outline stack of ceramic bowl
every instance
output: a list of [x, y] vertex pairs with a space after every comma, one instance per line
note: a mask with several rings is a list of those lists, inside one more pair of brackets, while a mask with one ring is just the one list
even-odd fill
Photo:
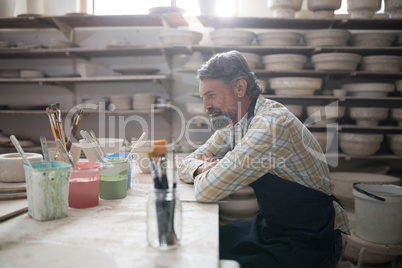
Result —
[[353, 84], [344, 84], [343, 83], [342, 88], [347, 90], [348, 94], [348, 95], [352, 96], [363, 97], [386, 97], [389, 93], [394, 91], [395, 86], [394, 84], [386, 83], [355, 83]]
[[390, 108], [383, 108], [363, 107], [349, 107], [349, 114], [350, 118], [356, 120], [356, 124], [360, 126], [376, 126], [380, 123], [378, 122], [385, 119], [388, 117], [389, 109]]
[[195, 45], [199, 43], [201, 41], [202, 37], [202, 33], [197, 32], [188, 30], [180, 29], [170, 29], [166, 30], [163, 30], [160, 34], [160, 38], [163, 44], [168, 45]]
[[213, 31], [210, 33], [210, 37], [214, 45], [223, 46], [229, 45], [227, 46], [233, 45], [242, 46], [251, 45], [255, 37], [254, 33], [250, 31], [234, 29], [220, 29]]
[[311, 30], [305, 33], [304, 35], [304, 39], [307, 45], [310, 46], [318, 47], [323, 46], [346, 46], [348, 41], [350, 37], [350, 32], [346, 30], [342, 29], [320, 29], [318, 30]]
[[272, 10], [273, 10], [273, 16], [276, 18], [293, 18], [295, 15], [296, 11], [297, 11], [301, 10], [302, 0], [285, 0], [287, 1], [279, 0], [268, 0], [268, 8]]
[[357, 65], [360, 63], [361, 57], [359, 54], [349, 53], [345, 53], [332, 52], [328, 53], [323, 53], [317, 54], [312, 56], [312, 61], [314, 65], [315, 70], [339, 70], [352, 71], [357, 69]]
[[302, 116], [303, 112], [303, 105], [295, 105], [288, 104], [284, 105], [292, 114], [299, 118]]
[[391, 111], [391, 118], [397, 121], [399, 126], [401, 126], [402, 128], [402, 108], [392, 108]]
[[402, 18], [402, 2], [399, 0], [384, 0], [384, 11], [387, 13], [389, 13], [391, 18]]
[[373, 56], [367, 56], [363, 57], [362, 62], [362, 70], [366, 71], [375, 72], [398, 72], [401, 70], [402, 64], [402, 57], [398, 56], [388, 55], [375, 55]]
[[387, 140], [390, 148], [392, 152], [396, 155], [402, 155], [402, 134], [387, 134]]
[[313, 14], [314, 18], [323, 18], [327, 19], [335, 17], [334, 16], [334, 11], [340, 8], [341, 6], [341, 0], [308, 0], [308, 9], [314, 12]]
[[381, 0], [348, 0], [347, 3], [347, 9], [352, 18], [360, 18], [369, 19], [373, 18], [375, 13], [381, 8]]
[[113, 110], [128, 110], [132, 108], [131, 103], [132, 105], [131, 96], [123, 95], [113, 95], [111, 96], [110, 97], [110, 105], [113, 105]]
[[351, 39], [350, 37], [350, 42], [352, 46], [367, 47], [387, 47], [392, 46], [393, 43], [395, 39], [395, 35], [396, 34], [392, 33], [370, 32], [368, 33], [358, 33], [352, 34]]
[[80, 63], [78, 64], [77, 65], [77, 71], [81, 77], [90, 77], [97, 76], [98, 72], [98, 65], [91, 63]]
[[329, 149], [330, 148], [335, 136], [335, 133], [333, 132], [325, 132], [311, 131], [311, 132], [319, 144], [321, 148], [324, 153], [328, 151]]
[[257, 33], [257, 37], [258, 43], [262, 46], [272, 46], [276, 47], [289, 46], [297, 46], [299, 43], [302, 35], [298, 32], [280, 31], [270, 31], [268, 32], [262, 32], [258, 34]]
[[149, 110], [151, 109], [153, 104], [155, 103], [156, 95], [155, 93], [137, 93], [133, 95], [133, 103], [132, 105], [133, 109], [138, 110]]
[[307, 57], [303, 55], [295, 54], [271, 54], [273, 55], [269, 55], [263, 56], [263, 62], [266, 70], [273, 71], [289, 71], [302, 70], [304, 65], [307, 61]]
[[313, 95], [315, 91], [321, 88], [322, 83], [322, 79], [318, 78], [304, 77], [277, 77], [269, 79], [270, 88], [274, 90], [276, 95], [285, 95], [298, 96]]
[[379, 150], [384, 137], [384, 134], [370, 134], [348, 133], [340, 133], [340, 147], [344, 153], [351, 155], [360, 156], [370, 156], [375, 154]]
[[[5, 154], [0, 154], [0, 182], [25, 182], [24, 161], [19, 153], [7, 153]], [[32, 153], [25, 153], [27, 159], [31, 162], [38, 162], [43, 160], [42, 154]]]
[[233, 193], [226, 198], [218, 202], [219, 203], [220, 219], [220, 224], [225, 224], [233, 221], [239, 219], [250, 219], [254, 218], [257, 213], [258, 213], [259, 209], [256, 197], [253, 189], [249, 186], [246, 186], [241, 189]]
[[259, 55], [254, 53], [240, 52], [240, 53], [245, 59], [247, 63], [251, 69], [255, 69], [257, 64], [260, 62], [260, 57]]
[[344, 116], [345, 112], [345, 107], [343, 106], [332, 105], [329, 105], [325, 106], [307, 106], [306, 110], [307, 112], [308, 120], [306, 120], [307, 124], [311, 120], [313, 124], [318, 125], [323, 125], [335, 123], [336, 121]]

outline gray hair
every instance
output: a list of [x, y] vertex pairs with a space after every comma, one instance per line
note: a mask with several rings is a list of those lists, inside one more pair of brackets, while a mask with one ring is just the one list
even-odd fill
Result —
[[197, 80], [201, 81], [205, 79], [218, 79], [224, 82], [227, 86], [232, 87], [240, 80], [243, 79], [247, 82], [246, 94], [253, 99], [257, 98], [262, 92], [262, 90], [258, 84], [257, 79], [255, 75], [251, 70], [243, 56], [237, 51], [232, 51], [221, 53], [216, 55], [210, 59], [200, 67], [197, 72]]

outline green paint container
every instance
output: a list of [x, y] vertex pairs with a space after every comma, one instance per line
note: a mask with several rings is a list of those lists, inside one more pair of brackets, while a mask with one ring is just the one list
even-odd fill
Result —
[[46, 162], [33, 162], [31, 168], [24, 164], [26, 181], [26, 185], [28, 204], [28, 214], [34, 219], [38, 221], [47, 221], [67, 217], [68, 212], [69, 175], [72, 167], [70, 164], [58, 161], [52, 161], [50, 169], [46, 167]]
[[124, 159], [126, 158], [118, 157], [109, 157], [104, 159], [105, 163], [102, 163], [103, 167], [102, 167], [100, 180], [99, 191], [99, 198], [110, 200], [111, 199], [121, 199], [127, 197], [127, 184], [128, 176], [129, 162]]

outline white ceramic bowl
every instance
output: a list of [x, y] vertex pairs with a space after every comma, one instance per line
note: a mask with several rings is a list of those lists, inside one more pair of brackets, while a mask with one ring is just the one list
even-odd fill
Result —
[[392, 46], [393, 43], [395, 39], [395, 34], [393, 33], [385, 33], [371, 32], [369, 33], [358, 33], [352, 34], [351, 39], [350, 37], [350, 42], [352, 46], [367, 47], [387, 47]]
[[303, 112], [303, 105], [291, 105], [288, 104], [284, 105], [289, 111], [297, 117], [298, 117], [298, 118], [302, 116]]
[[341, 0], [308, 0], [307, 5], [308, 9], [313, 11], [316, 10], [336, 10], [340, 8], [341, 6]]
[[[20, 154], [18, 153], [8, 153], [4, 154], [0, 154], [0, 182], [25, 182], [25, 172], [23, 167], [24, 163]], [[43, 160], [42, 154], [32, 153], [25, 153], [27, 157], [30, 162], [38, 162]]]
[[254, 53], [240, 52], [240, 53], [244, 58], [251, 69], [255, 69], [257, 64], [260, 60], [260, 56], [259, 55]]
[[339, 137], [340, 141], [340, 147], [344, 153], [351, 155], [360, 156], [369, 156], [375, 154], [379, 149], [383, 140], [384, 136], [383, 134], [369, 134], [347, 133], [340, 133]]
[[402, 2], [399, 0], [384, 0], [384, 11], [387, 13], [389, 13], [391, 18], [402, 18]]
[[395, 87], [395, 85], [390, 83], [354, 83], [352, 84], [344, 84], [343, 83], [342, 88], [347, 90], [348, 94], [352, 96], [367, 97], [385, 97], [387, 96], [389, 92], [393, 92]]
[[[101, 147], [106, 154], [109, 153], [113, 153], [120, 152], [124, 141], [124, 139], [116, 138], [98, 138]], [[93, 144], [89, 143], [82, 139], [80, 139], [79, 142], [80, 146], [84, 152], [85, 155], [89, 162], [96, 162], [97, 160], [97, 155], [95, 149], [92, 145]]]
[[307, 106], [306, 111], [307, 109], [307, 116], [315, 121], [314, 124], [317, 125], [325, 125], [327, 124], [336, 122], [336, 120], [343, 117], [345, 113], [345, 107], [343, 106]]
[[328, 132], [330, 133], [324, 132], [311, 131], [312, 134], [318, 142], [323, 152], [325, 153], [331, 146], [335, 136], [334, 132]]
[[387, 138], [389, 146], [392, 152], [396, 155], [402, 155], [402, 134], [387, 134]]
[[258, 42], [261, 46], [274, 46], [278, 47], [287, 46], [297, 46], [299, 43], [302, 36], [302, 34], [298, 32], [275, 31], [270, 31], [268, 32], [264, 32], [257, 34], [257, 38]]
[[222, 46], [229, 45], [227, 46], [234, 45], [251, 45], [255, 37], [254, 33], [250, 31], [234, 29], [220, 29], [213, 31], [210, 33], [210, 37], [214, 45], [218, 45]]
[[285, 0], [287, 1], [281, 0], [268, 0], [268, 8], [272, 10], [273, 10], [273, 16], [276, 18], [292, 18], [295, 16], [295, 12], [301, 10], [302, 0]]
[[347, 9], [352, 19], [358, 18], [369, 19], [373, 18], [376, 11], [378, 11], [381, 7], [381, 0], [348, 0], [347, 3]]
[[346, 30], [340, 29], [320, 29], [318, 30], [310, 30], [303, 35], [305, 41], [308, 46], [346, 46], [348, 41], [350, 37], [350, 32]]
[[130, 110], [132, 107], [132, 103], [131, 96], [125, 95], [112, 95], [108, 98], [110, 98], [110, 105], [114, 105], [114, 110]]
[[349, 107], [349, 114], [350, 118], [356, 120], [356, 124], [360, 126], [376, 126], [380, 123], [378, 122], [385, 119], [388, 117], [389, 109], [390, 108], [383, 108], [363, 107]]
[[401, 181], [398, 177], [395, 177], [386, 175], [369, 173], [353, 172], [331, 172], [331, 178], [335, 186], [333, 193], [341, 202], [343, 206], [354, 208], [353, 183], [359, 183], [382, 184], [391, 184], [400, 185]]
[[199, 43], [201, 41], [202, 37], [202, 33], [188, 30], [178, 29], [168, 29], [170, 30], [165, 30], [160, 33], [160, 38], [163, 44], [168, 45], [195, 45]]
[[321, 88], [322, 83], [322, 79], [318, 78], [300, 77], [276, 77], [278, 78], [273, 78], [269, 79], [270, 87], [272, 89], [311, 89], [316, 90]]
[[392, 108], [391, 111], [391, 118], [397, 121], [398, 121], [398, 125], [401, 126], [402, 126], [402, 108]]
[[329, 52], [331, 53], [324, 53], [316, 54], [312, 56], [312, 61], [314, 65], [315, 70], [345, 70], [352, 71], [357, 69], [358, 62], [360, 64], [361, 57], [359, 54], [349, 53]]
[[362, 58], [362, 62], [361, 66], [362, 70], [366, 71], [375, 72], [398, 72], [401, 70], [402, 64], [402, 57], [398, 56], [386, 55], [377, 55], [373, 56], [366, 56]]
[[345, 89], [333, 89], [333, 95], [337, 97], [339, 97], [346, 96], [347, 94], [347, 90]]
[[255, 213], [259, 211], [257, 200], [255, 196], [250, 196], [250, 197], [243, 199], [231, 199], [227, 198], [222, 200], [218, 202], [219, 206], [219, 210], [228, 215], [240, 216], [243, 215], [249, 215]]
[[262, 60], [265, 66], [266, 71], [267, 70], [274, 71], [282, 71], [301, 70], [304, 68], [303, 67], [307, 60], [307, 57], [303, 55], [295, 54], [272, 54], [270, 55], [263, 56]]

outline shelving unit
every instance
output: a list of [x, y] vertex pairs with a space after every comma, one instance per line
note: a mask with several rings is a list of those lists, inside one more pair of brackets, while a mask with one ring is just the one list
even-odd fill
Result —
[[[194, 52], [199, 52], [208, 56], [233, 49], [243, 52], [255, 53], [261, 56], [282, 53], [295, 53], [305, 55], [309, 57], [317, 53], [336, 52], [348, 52], [363, 55], [397, 55], [402, 56], [402, 46], [396, 47], [355, 47], [351, 46], [333, 47], [313, 47], [309, 46], [271, 47], [254, 45], [250, 46], [178, 45], [170, 46], [123, 46], [117, 47], [86, 47], [50, 48], [41, 47], [33, 48], [16, 48], [0, 49], [0, 59], [41, 59], [45, 58], [76, 59], [90, 60], [99, 57], [128, 57], [165, 56], [170, 67], [169, 61], [173, 56], [181, 54], [190, 55]], [[136, 15], [114, 16], [67, 16], [43, 17], [0, 18], [0, 29], [28, 29], [51, 28], [61, 30], [69, 39], [73, 38], [75, 28], [96, 27], [148, 27], [153, 28], [187, 26], [187, 21], [180, 15]], [[401, 32], [402, 19], [346, 19], [342, 18], [328, 19], [291, 19], [238, 17], [234, 18], [201, 16], [197, 18], [204, 27], [222, 28], [265, 29], [283, 29], [306, 30], [330, 28], [354, 30], [395, 31]], [[0, 78], [0, 84], [8, 83], [23, 84], [58, 84], [74, 92], [75, 83], [90, 83], [106, 82], [115, 83], [129, 81], [146, 81], [159, 83], [167, 88], [168, 94], [172, 94], [170, 75], [159, 74], [155, 75], [89, 77], [85, 78], [77, 77], [50, 77], [29, 79], [17, 78]], [[388, 82], [402, 79], [402, 72], [390, 73], [376, 73], [358, 70], [354, 71], [317, 71], [310, 69], [288, 72], [274, 72], [261, 69], [254, 69], [255, 74], [260, 78], [265, 79], [283, 76], [317, 77], [322, 78], [325, 85], [344, 78], [350, 81], [384, 81]], [[383, 106], [391, 108], [402, 107], [402, 97], [399, 92], [391, 96], [382, 98], [367, 98], [347, 96], [339, 97], [323, 95], [305, 96], [283, 96], [264, 94], [265, 97], [287, 103], [297, 103], [306, 105], [319, 103], [323, 105], [337, 100], [343, 105]], [[351, 130], [386, 133], [402, 133], [402, 127], [390, 125], [373, 127], [362, 127], [347, 123], [338, 123], [338, 131]], [[38, 111], [23, 111], [1, 110], [0, 114], [36, 114]], [[134, 114], [140, 114], [144, 111], [105, 111], [109, 115]], [[350, 159], [357, 158], [339, 154], [339, 158]], [[155, 110], [157, 114], [163, 115], [166, 110]], [[318, 129], [323, 127], [312, 125], [310, 129]], [[378, 159], [376, 155], [362, 159]], [[385, 159], [400, 159], [399, 155]], [[190, 70], [177, 71], [184, 73], [193, 72]], [[189, 95], [198, 96], [194, 93]]]

